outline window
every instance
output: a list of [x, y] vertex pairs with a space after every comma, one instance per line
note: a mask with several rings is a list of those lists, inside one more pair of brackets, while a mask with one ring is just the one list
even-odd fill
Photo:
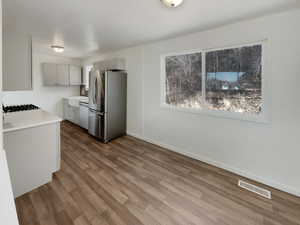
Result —
[[247, 45], [238, 47], [214, 50], [201, 50], [192, 53], [168, 55], [162, 57], [162, 94], [163, 92], [162, 101], [163, 105], [174, 108], [196, 111], [215, 112], [223, 112], [227, 115], [242, 115], [258, 116], [262, 114], [263, 110], [263, 89], [262, 85], [263, 67], [263, 44], [259, 44]]
[[166, 57], [166, 94], [165, 99], [166, 103], [174, 106], [181, 107], [188, 107], [197, 108], [201, 106], [202, 96], [202, 53], [193, 53], [195, 54], [190, 54], [174, 56], [170, 56]]
[[211, 51], [206, 53], [206, 101], [210, 109], [222, 110], [241, 113], [245, 112], [258, 114], [261, 112], [262, 104], [262, 84], [261, 80], [262, 70], [262, 45], [256, 45], [254, 46], [250, 46], [223, 50]]

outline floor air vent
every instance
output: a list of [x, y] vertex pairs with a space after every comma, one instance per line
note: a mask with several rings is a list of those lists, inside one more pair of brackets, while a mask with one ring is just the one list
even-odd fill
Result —
[[239, 179], [238, 186], [240, 187], [257, 194], [266, 198], [271, 199], [271, 192], [267, 190], [256, 186], [248, 183], [244, 181], [240, 180]]

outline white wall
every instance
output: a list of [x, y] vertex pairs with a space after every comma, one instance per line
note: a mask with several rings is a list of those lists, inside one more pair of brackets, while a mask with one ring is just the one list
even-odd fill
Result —
[[42, 63], [46, 62], [55, 63], [69, 63], [71, 64], [80, 65], [80, 60], [78, 60], [62, 57], [51, 55], [46, 55], [34, 52], [33, 53], [33, 91], [24, 91], [8, 92], [4, 92], [4, 96], [3, 101], [5, 105], [24, 104], [35, 104], [45, 110], [55, 114], [62, 117], [63, 113], [62, 100], [63, 97], [76, 96], [80, 95], [79, 86], [67, 87], [57, 87], [59, 86], [52, 87], [48, 87], [43, 85], [42, 67]]
[[142, 101], [142, 77], [143, 71], [142, 50], [139, 46], [134, 48], [131, 48], [124, 50], [119, 51], [93, 57], [83, 60], [83, 65], [89, 65], [102, 60], [114, 58], [118, 57], [126, 59], [126, 69], [128, 73], [127, 82], [128, 80], [127, 89], [127, 133], [140, 134], [142, 133]]
[[[130, 128], [128, 132], [137, 136], [179, 152], [224, 168], [280, 189], [300, 196], [300, 181], [299, 177], [300, 165], [299, 161], [300, 157], [299, 143], [300, 109], [299, 93], [300, 75], [300, 32], [299, 28], [300, 10], [292, 11], [238, 23], [212, 30], [193, 34], [169, 40], [162, 41], [121, 51], [127, 60], [129, 75], [129, 90], [128, 101], [132, 116], [128, 117]], [[271, 123], [263, 124], [208, 116], [201, 114], [193, 114], [160, 108], [160, 55], [184, 50], [221, 47], [257, 41], [268, 38], [268, 44], [266, 72], [271, 99]], [[85, 61], [90, 61], [96, 58], [91, 58]], [[111, 54], [106, 54], [107, 58]]]

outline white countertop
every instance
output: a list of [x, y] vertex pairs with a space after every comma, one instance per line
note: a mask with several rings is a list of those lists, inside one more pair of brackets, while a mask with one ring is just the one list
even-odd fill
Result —
[[73, 96], [69, 97], [64, 97], [64, 99], [68, 99], [69, 101], [69, 99], [81, 101], [88, 101], [88, 97], [84, 96]]
[[19, 112], [5, 113], [4, 115], [3, 128], [3, 132], [9, 132], [17, 130], [35, 127], [53, 123], [61, 122], [63, 120], [62, 119], [58, 117], [40, 109], [36, 110], [24, 111]]
[[79, 107], [80, 106], [80, 102], [87, 103], [88, 105], [88, 97], [84, 96], [74, 96], [70, 97], [66, 97], [63, 99], [66, 99], [68, 101], [69, 105], [76, 107]]

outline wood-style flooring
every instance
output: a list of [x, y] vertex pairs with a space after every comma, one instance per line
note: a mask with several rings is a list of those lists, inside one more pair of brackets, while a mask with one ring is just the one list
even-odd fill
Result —
[[107, 144], [103, 144], [91, 137], [83, 129], [64, 121], [61, 127], [61, 141], [62, 159], [61, 170], [54, 175], [52, 182], [41, 187], [16, 199], [16, 203], [19, 220], [21, 225], [168, 225], [217, 225], [221, 224], [232, 225], [293, 225], [300, 224], [300, 198], [266, 187], [272, 191], [273, 199], [269, 200], [237, 187], [237, 182], [240, 177], [231, 173], [134, 138], [127, 136], [117, 139]]

